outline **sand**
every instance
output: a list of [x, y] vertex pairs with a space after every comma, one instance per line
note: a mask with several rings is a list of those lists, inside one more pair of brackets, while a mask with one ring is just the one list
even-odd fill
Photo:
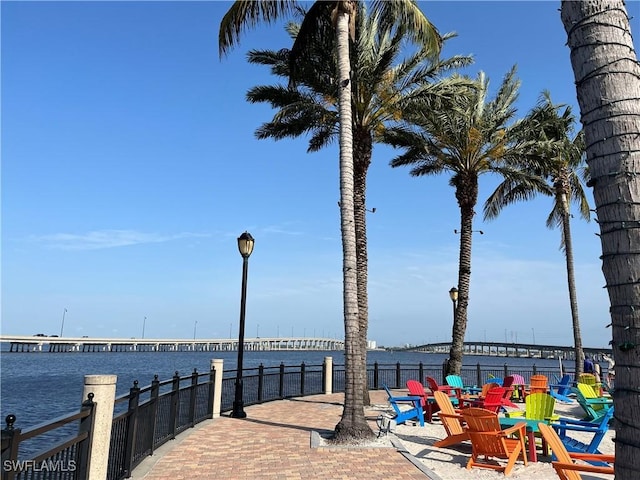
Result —
[[[445, 437], [444, 427], [435, 416], [433, 423], [425, 423], [425, 427], [420, 427], [417, 423], [409, 422], [395, 427], [386, 440], [382, 437], [379, 442], [396, 440], [421, 464], [435, 474], [434, 478], [439, 478], [443, 480], [458, 480], [501, 479], [505, 478], [503, 473], [487, 469], [475, 467], [469, 470], [465, 468], [471, 452], [471, 444], [467, 442], [446, 448], [433, 447], [433, 443]], [[551, 464], [551, 458], [543, 456], [538, 448], [538, 461], [534, 463], [530, 462], [525, 466], [522, 461], [518, 461], [508, 478], [516, 480], [530, 479], [543, 480], [557, 480], [558, 478]], [[566, 404], [557, 402], [555, 412], [561, 416], [580, 419], [585, 415], [578, 403]], [[601, 452], [607, 454], [614, 454], [614, 431], [611, 427], [599, 446]], [[383, 412], [393, 412], [388, 404], [377, 404], [368, 408], [367, 416], [375, 416]], [[582, 473], [583, 480], [602, 479], [613, 479], [612, 475], [587, 474]], [[571, 432], [570, 436], [588, 443], [593, 435], [580, 432]]]

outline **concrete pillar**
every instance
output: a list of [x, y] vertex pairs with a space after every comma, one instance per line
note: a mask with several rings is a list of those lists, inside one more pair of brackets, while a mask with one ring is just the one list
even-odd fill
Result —
[[215, 368], [216, 374], [214, 388], [213, 413], [213, 418], [217, 418], [220, 417], [221, 408], [222, 390], [223, 364], [223, 359], [212, 359], [211, 362], [211, 369]]
[[107, 471], [111, 432], [112, 428], [117, 375], [85, 375], [84, 380], [84, 386], [82, 396], [82, 401], [86, 400], [89, 393], [94, 393], [93, 401], [96, 403], [95, 407], [95, 420], [91, 448], [91, 454], [88, 477], [92, 480], [106, 480], [107, 476]]
[[324, 358], [324, 376], [325, 380], [324, 385], [324, 394], [332, 394], [332, 377], [333, 367], [332, 369], [333, 363], [331, 355]]

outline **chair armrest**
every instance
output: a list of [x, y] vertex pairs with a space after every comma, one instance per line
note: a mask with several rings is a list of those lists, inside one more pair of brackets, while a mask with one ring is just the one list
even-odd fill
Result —
[[526, 431], [526, 425], [528, 425], [524, 422], [519, 422], [514, 425], [505, 429], [504, 429], [497, 433], [499, 433], [502, 435], [507, 436], [520, 431], [523, 436], [525, 435]]
[[552, 422], [554, 422], [560, 419], [559, 415], [555, 414], [553, 414], [553, 415], [545, 417], [543, 418], [547, 421]]
[[517, 410], [519, 411], [515, 411], [507, 412], [505, 413], [505, 417], [510, 418], [521, 417], [525, 416], [525, 411], [521, 411]]
[[570, 464], [559, 462], [553, 461], [552, 465], [556, 466], [562, 470], [568, 470], [595, 473], [610, 474], [614, 474], [614, 466], [609, 467], [588, 465], [582, 464]]
[[587, 399], [587, 403], [590, 404], [600, 404], [604, 405], [609, 404], [613, 404], [613, 399], [600, 397], [598, 398], [593, 398]]
[[398, 401], [413, 402], [417, 400], [420, 401], [423, 397], [415, 395], [417, 396], [395, 396], [390, 398], [389, 400]]
[[588, 460], [595, 461], [599, 461], [609, 463], [613, 463], [615, 460], [615, 455], [602, 454], [575, 452], [567, 452], [572, 459], [588, 461]]

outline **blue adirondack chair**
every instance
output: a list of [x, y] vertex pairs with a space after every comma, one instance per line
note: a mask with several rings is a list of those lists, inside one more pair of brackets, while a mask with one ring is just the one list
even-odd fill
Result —
[[552, 397], [559, 401], [567, 403], [572, 403], [575, 401], [568, 396], [571, 392], [571, 376], [567, 374], [563, 376], [561, 380], [557, 384], [553, 384], [549, 385], [549, 392]]
[[[589, 422], [566, 418], [560, 418], [558, 421], [551, 424], [558, 434], [567, 451], [571, 452], [582, 453], [601, 454], [598, 448], [608, 429], [608, 425], [614, 413], [614, 408], [612, 407], [607, 409], [605, 414], [600, 417], [596, 422]], [[571, 431], [593, 433], [593, 437], [588, 444], [567, 435]], [[590, 461], [594, 465], [607, 466], [602, 462]]]
[[383, 386], [388, 395], [388, 400], [392, 407], [396, 415], [395, 420], [396, 424], [400, 424], [404, 423], [408, 420], [417, 420], [421, 426], [424, 426], [424, 415], [420, 396], [394, 396], [389, 389], [384, 383]]

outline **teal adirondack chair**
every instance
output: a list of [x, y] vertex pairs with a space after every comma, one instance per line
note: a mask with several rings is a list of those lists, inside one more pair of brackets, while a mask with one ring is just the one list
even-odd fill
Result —
[[404, 423], [408, 420], [417, 420], [421, 426], [424, 426], [424, 416], [421, 402], [422, 400], [420, 396], [394, 396], [387, 386], [383, 384], [383, 387], [388, 395], [388, 400], [396, 415], [395, 420], [396, 424], [400, 424]]
[[587, 415], [587, 420], [594, 421], [598, 421], [602, 416], [606, 415], [609, 409], [613, 408], [613, 399], [608, 397], [591, 396], [593, 390], [591, 386], [578, 383], [576, 387], [572, 387], [572, 391], [576, 394], [576, 399]]

